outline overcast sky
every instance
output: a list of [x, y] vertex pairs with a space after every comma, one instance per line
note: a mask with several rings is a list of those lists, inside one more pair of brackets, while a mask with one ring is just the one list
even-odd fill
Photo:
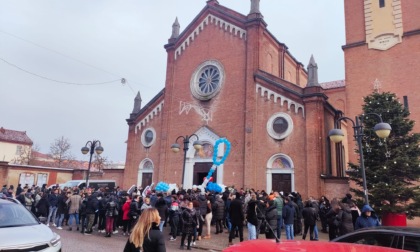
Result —
[[[135, 94], [140, 91], [145, 106], [164, 86], [167, 54], [163, 47], [171, 35], [173, 21], [178, 17], [182, 32], [205, 6], [207, 0], [61, 0], [0, 0], [0, 126], [9, 129], [24, 131], [44, 153], [48, 153], [50, 144], [62, 136], [70, 140], [73, 155], [82, 160], [89, 160], [79, 152], [88, 140], [99, 139], [104, 147], [103, 156], [114, 162], [125, 162], [128, 128], [126, 120], [132, 111]], [[324, 82], [344, 79], [344, 55], [340, 47], [345, 43], [343, 0], [260, 0], [260, 9], [271, 33], [281, 42], [286, 44], [294, 57], [306, 66], [312, 53], [318, 65], [319, 82]], [[220, 4], [246, 15], [250, 9], [250, 0], [219, 0]], [[120, 81], [123, 77], [129, 82], [122, 86]], [[111, 83], [98, 85], [105, 82]]]

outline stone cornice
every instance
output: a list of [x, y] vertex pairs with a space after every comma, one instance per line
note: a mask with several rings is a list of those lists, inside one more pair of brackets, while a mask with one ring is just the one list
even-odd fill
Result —
[[161, 102], [153, 108], [151, 112], [145, 116], [142, 120], [137, 123], [135, 127], [135, 134], [138, 134], [136, 133], [156, 116], [160, 113], [158, 112], [162, 112], [163, 104], [164, 106], [164, 101]]
[[299, 113], [299, 109], [301, 109], [302, 115], [305, 118], [304, 105], [292, 100], [291, 99], [284, 96], [275, 92], [275, 91], [269, 89], [257, 83], [256, 84], [256, 93], [261, 95], [263, 98], [266, 94], [267, 99], [272, 100], [275, 104], [279, 100], [280, 100], [279, 104], [281, 105], [279, 106], [283, 106], [284, 102], [287, 102], [287, 109], [290, 110], [292, 105], [294, 105], [295, 111], [293, 111], [297, 114]]
[[174, 56], [175, 60], [176, 60], [189, 45], [189, 44], [193, 42], [195, 38], [199, 35], [201, 31], [203, 31], [206, 26], [210, 24], [213, 24], [222, 28], [226, 31], [230, 32], [232, 35], [237, 36], [242, 39], [246, 40], [246, 30], [243, 29], [237, 26], [222, 19], [211, 14], [208, 14], [204, 19], [187, 37], [181, 44], [181, 45], [176, 48]]

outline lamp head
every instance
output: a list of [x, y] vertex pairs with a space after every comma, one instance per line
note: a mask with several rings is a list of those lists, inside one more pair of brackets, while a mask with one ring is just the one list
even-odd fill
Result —
[[331, 131], [330, 129], [328, 136], [330, 137], [331, 141], [335, 142], [333, 143], [338, 143], [342, 141], [344, 137], [344, 134], [342, 130], [340, 129], [332, 129]]
[[175, 143], [171, 145], [171, 148], [174, 153], [178, 153], [180, 150], [180, 145], [176, 143]]
[[200, 150], [202, 147], [202, 142], [198, 140], [196, 141], [195, 142], [194, 140], [193, 145], [196, 150]]
[[81, 151], [83, 154], [87, 154], [89, 152], [89, 148], [85, 146], [86, 147], [82, 147], [81, 150]]
[[382, 122], [375, 125], [374, 130], [377, 136], [381, 138], [387, 138], [390, 134], [392, 128], [391, 127], [388, 123], [384, 123]]
[[100, 155], [104, 150], [105, 149], [101, 146], [97, 146], [95, 149], [96, 154]]

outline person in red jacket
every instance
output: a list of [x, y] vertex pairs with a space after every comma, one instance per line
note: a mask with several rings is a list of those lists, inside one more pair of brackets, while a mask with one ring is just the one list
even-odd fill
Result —
[[122, 215], [123, 225], [123, 235], [128, 235], [131, 231], [131, 222], [129, 214], [130, 209], [130, 205], [132, 201], [131, 197], [132, 196], [128, 195], [126, 196], [126, 200], [122, 207], [123, 217]]

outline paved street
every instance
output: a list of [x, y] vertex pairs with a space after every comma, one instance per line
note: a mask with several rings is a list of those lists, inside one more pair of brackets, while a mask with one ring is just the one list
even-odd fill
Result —
[[[63, 245], [63, 251], [69, 252], [70, 251], [82, 251], [80, 252], [89, 251], [112, 252], [122, 251], [128, 238], [127, 236], [122, 236], [121, 230], [110, 238], [105, 238], [103, 233], [99, 233], [95, 232], [91, 235], [83, 235], [79, 232], [74, 230], [72, 231], [66, 231], [67, 227], [62, 230], [58, 230], [53, 227], [50, 227], [61, 236]], [[212, 238], [199, 241], [197, 241], [196, 246], [193, 250], [216, 251], [220, 251], [228, 246], [228, 234], [226, 233], [215, 235], [215, 227], [212, 225]], [[178, 237], [176, 241], [172, 242], [169, 241], [169, 227], [165, 227], [164, 232], [167, 251], [179, 251], [180, 241], [180, 237]], [[328, 240], [328, 235], [320, 232], [320, 240]], [[244, 237], [247, 241], [247, 229], [244, 229]], [[280, 241], [286, 240], [285, 239], [284, 229]], [[240, 239], [236, 238], [233, 242], [238, 243]], [[264, 239], [264, 235], [260, 235], [260, 239]], [[300, 240], [301, 236], [296, 238]]]

